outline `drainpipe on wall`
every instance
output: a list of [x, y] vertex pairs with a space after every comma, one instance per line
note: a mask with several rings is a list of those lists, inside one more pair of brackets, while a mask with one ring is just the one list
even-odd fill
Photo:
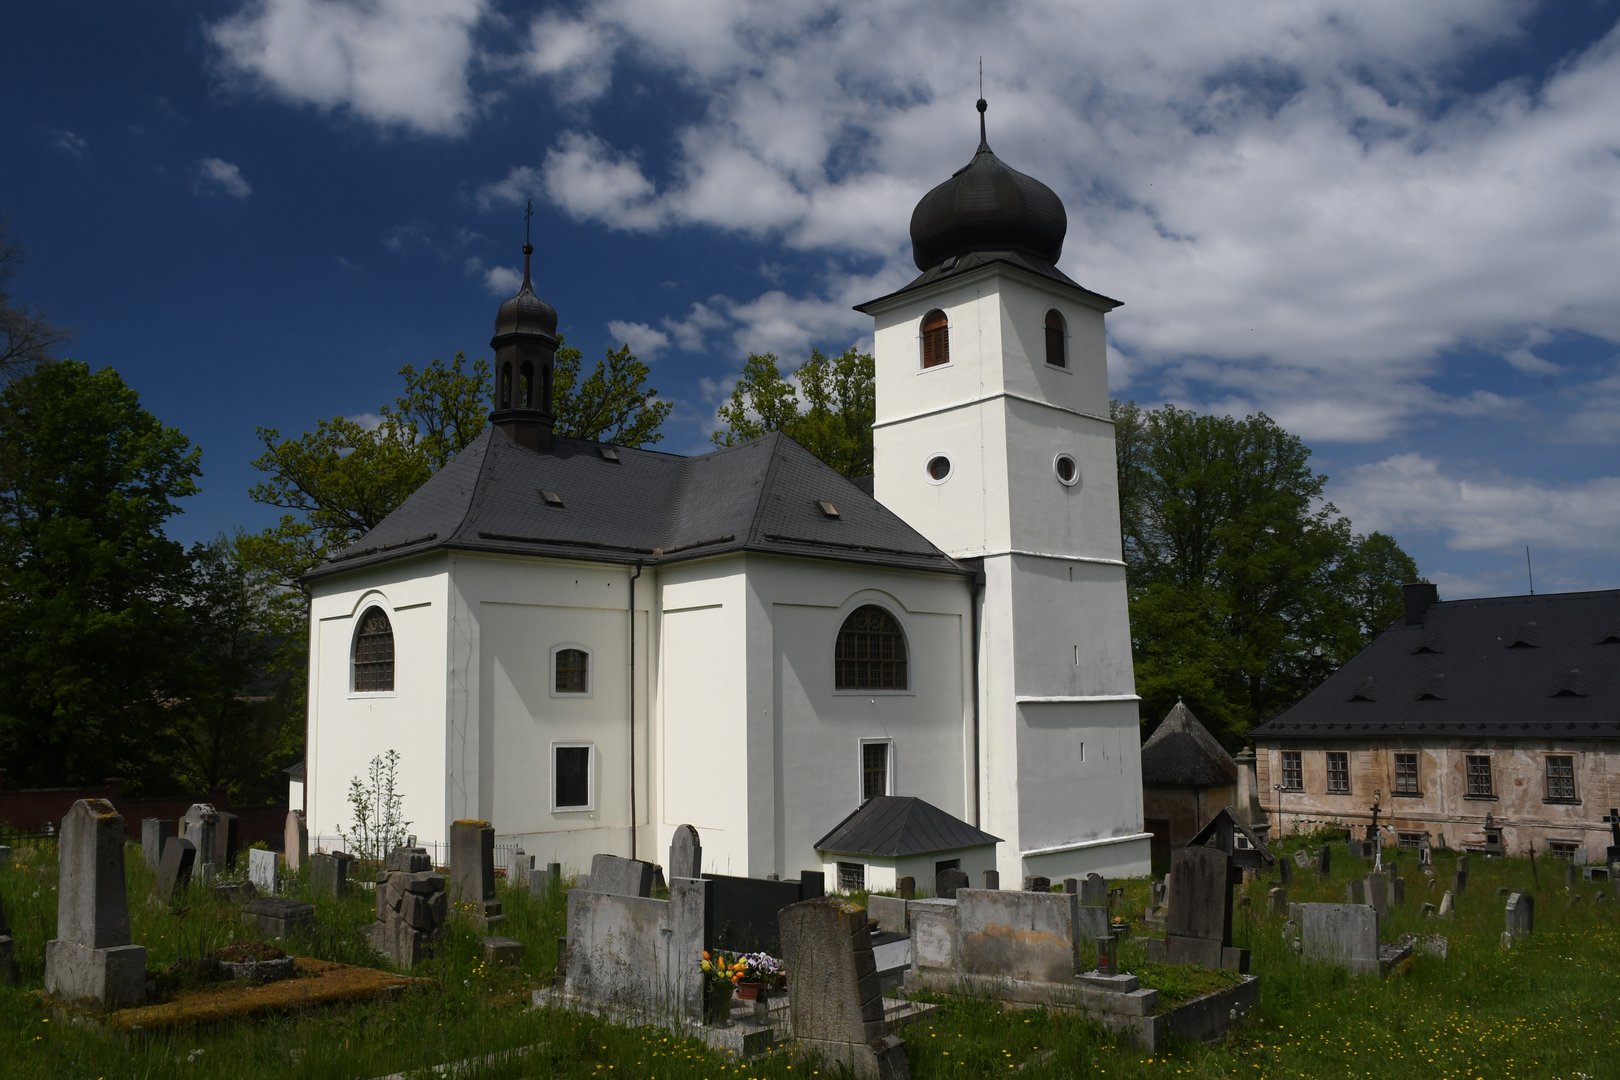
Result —
[[986, 577], [981, 561], [975, 571], [971, 620], [972, 624], [971, 701], [972, 712], [971, 735], [972, 768], [970, 773], [973, 791], [968, 802], [972, 809], [972, 823], [976, 828], [981, 827], [981, 793], [980, 724], [981, 720], [979, 667], [981, 651], [980, 646], [981, 612], [986, 586]]
[[643, 564], [638, 558], [629, 579], [628, 600], [629, 639], [628, 668], [629, 735], [630, 859], [636, 859], [637, 853], [636, 751], [635, 744], [636, 667], [635, 658], [636, 640], [635, 617], [635, 596], [636, 582], [642, 572]]

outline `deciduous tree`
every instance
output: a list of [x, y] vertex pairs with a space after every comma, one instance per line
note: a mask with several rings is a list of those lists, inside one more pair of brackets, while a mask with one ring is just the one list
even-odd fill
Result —
[[714, 444], [727, 447], [776, 431], [787, 434], [846, 477], [870, 476], [873, 468], [872, 424], [875, 417], [874, 358], [851, 348], [831, 359], [818, 349], [789, 377], [783, 377], [775, 354], [750, 354], [728, 401], [720, 406], [717, 414], [726, 427], [712, 434]]
[[0, 383], [24, 375], [38, 364], [54, 359], [54, 350], [68, 338], [68, 332], [50, 321], [41, 310], [13, 299], [10, 285], [24, 262], [24, 252], [11, 236], [8, 219], [0, 214]]

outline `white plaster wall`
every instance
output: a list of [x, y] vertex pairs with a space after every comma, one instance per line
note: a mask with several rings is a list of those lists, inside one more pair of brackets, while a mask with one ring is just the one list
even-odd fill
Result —
[[[1017, 550], [1119, 561], [1122, 556], [1114, 429], [1111, 421], [1064, 412], [1016, 399], [1006, 399], [1007, 474], [1010, 547]], [[1068, 454], [1078, 465], [1078, 479], [1072, 486], [1061, 483], [1054, 468], [1058, 454]]]
[[1025, 851], [1143, 832], [1139, 731], [1136, 702], [1047, 703], [1025, 702], [1018, 706], [1018, 780], [1020, 791], [1020, 838]]
[[[422, 840], [439, 839], [445, 788], [444, 754], [448, 565], [443, 555], [317, 581], [312, 584], [306, 778], [307, 821], [311, 838], [335, 836], [339, 827], [352, 831], [355, 822], [348, 798], [351, 779], [367, 774], [372, 759], [394, 749], [400, 753], [398, 788], [403, 797], [403, 813]], [[352, 644], [359, 617], [375, 603], [389, 615], [395, 642], [395, 688], [393, 692], [357, 694], [350, 691]]]
[[[1011, 545], [1012, 531], [1005, 456], [1000, 449], [1007, 440], [1006, 413], [997, 400], [963, 404], [928, 417], [927, 421], [874, 428], [875, 496], [941, 549], [964, 558], [1006, 549]], [[951, 461], [951, 474], [942, 482], [931, 481], [926, 465], [938, 454]]]
[[[1072, 294], [1032, 276], [1009, 273], [996, 281], [1000, 290], [1004, 386], [1011, 393], [1040, 399], [1065, 408], [1104, 417], [1109, 414], [1104, 313], [1075, 299]], [[1046, 363], [1045, 318], [1048, 310], [1055, 308], [1063, 315], [1068, 329], [1067, 367], [1059, 368]]]
[[[898, 305], [875, 314], [874, 348], [878, 423], [959, 404], [1002, 389], [1000, 369], [979, 364], [976, 357], [1000, 355], [1002, 326], [1001, 304], [991, 279], [979, 274], [942, 286], [925, 294], [903, 297]], [[945, 312], [949, 323], [950, 364], [921, 368], [920, 331], [922, 316], [936, 308]]]
[[1134, 694], [1134, 670], [1130, 646], [1128, 601], [1124, 567], [1079, 561], [1013, 555], [1006, 563], [1005, 585], [1011, 592], [1010, 610], [1016, 612], [1018, 648], [1015, 660], [1014, 683], [1018, 696], [1117, 696]]

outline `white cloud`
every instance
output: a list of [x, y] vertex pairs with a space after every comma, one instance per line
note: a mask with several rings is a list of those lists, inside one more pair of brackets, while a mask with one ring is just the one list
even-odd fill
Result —
[[1552, 551], [1610, 554], [1620, 530], [1620, 476], [1600, 476], [1585, 480], [1555, 482], [1510, 476], [1497, 471], [1454, 472], [1441, 462], [1421, 454], [1407, 453], [1348, 469], [1330, 484], [1329, 497], [1353, 522], [1358, 531], [1442, 533], [1449, 548], [1460, 551], [1521, 551], [1525, 545]]
[[345, 419], [358, 425], [363, 429], [368, 431], [375, 430], [383, 425], [384, 419], [380, 414], [368, 412], [343, 417]]
[[239, 166], [216, 157], [208, 157], [197, 161], [197, 191], [218, 191], [237, 199], [245, 199], [252, 193], [252, 187], [242, 175]]
[[57, 129], [52, 131], [52, 145], [56, 148], [75, 157], [82, 157], [88, 145], [87, 140], [70, 130], [64, 129]]
[[249, 0], [240, 11], [208, 28], [227, 75], [284, 100], [331, 110], [346, 110], [371, 123], [430, 135], [459, 135], [474, 113], [468, 78], [473, 55], [473, 30], [486, 13], [488, 0]]
[[504, 179], [482, 186], [475, 195], [475, 202], [479, 209], [486, 211], [501, 206], [522, 206], [531, 198], [541, 193], [545, 186], [543, 178], [537, 169], [526, 166], [519, 166], [511, 169]]
[[[728, 319], [706, 303], [694, 302], [685, 317], [680, 319], [664, 318], [663, 325], [681, 350], [689, 352], [698, 352], [704, 347], [707, 333], [729, 326]], [[722, 298], [716, 298], [716, 302], [721, 302]]]
[[495, 266], [487, 269], [484, 274], [484, 285], [490, 293], [504, 298], [516, 295], [522, 283], [522, 275], [515, 269], [504, 266]]
[[535, 18], [530, 25], [528, 49], [522, 60], [524, 67], [533, 75], [550, 77], [555, 96], [564, 103], [592, 101], [604, 95], [611, 84], [613, 66], [609, 60], [617, 35], [613, 27], [548, 11]]
[[628, 345], [631, 351], [641, 360], [648, 361], [653, 360], [658, 352], [668, 347], [670, 343], [669, 335], [644, 323], [613, 320], [608, 323], [608, 333], [615, 343]]
[[615, 152], [597, 136], [569, 131], [558, 140], [559, 145], [547, 153], [542, 171], [548, 195], [566, 211], [577, 218], [594, 220], [614, 228], [641, 229], [656, 227], [667, 217], [666, 212], [655, 203], [653, 186], [635, 162]]

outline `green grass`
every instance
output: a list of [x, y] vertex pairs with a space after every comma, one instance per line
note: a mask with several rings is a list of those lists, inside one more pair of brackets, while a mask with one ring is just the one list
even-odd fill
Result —
[[[1262, 988], [1260, 1008], [1218, 1047], [1179, 1047], [1157, 1058], [1125, 1046], [1085, 1018], [1039, 1010], [1008, 1010], [983, 1001], [946, 1001], [932, 1017], [904, 1031], [914, 1076], [921, 1080], [988, 1076], [1407, 1077], [1598, 1077], [1612, 1075], [1620, 1048], [1620, 901], [1594, 904], [1597, 885], [1581, 885], [1582, 902], [1567, 905], [1561, 865], [1541, 860], [1541, 889], [1535, 889], [1528, 861], [1475, 858], [1468, 889], [1450, 920], [1424, 919], [1417, 914], [1422, 900], [1438, 901], [1442, 883], [1429, 890], [1413, 861], [1403, 862], [1408, 900], [1384, 922], [1386, 941], [1408, 932], [1445, 934], [1451, 945], [1447, 961], [1421, 955], [1388, 979], [1353, 978], [1335, 969], [1301, 962], [1281, 941], [1280, 920], [1264, 916], [1266, 882], [1246, 886], [1252, 904], [1234, 915], [1235, 944], [1250, 948]], [[417, 969], [432, 985], [387, 1001], [182, 1030], [114, 1036], [72, 1019], [42, 1000], [43, 946], [56, 926], [54, 850], [45, 858], [23, 849], [0, 875], [0, 896], [15, 938], [22, 985], [0, 991], [0, 1072], [9, 1077], [365, 1077], [518, 1051], [458, 1075], [485, 1077], [802, 1077], [828, 1074], [813, 1062], [786, 1055], [742, 1063], [660, 1030], [620, 1028], [570, 1013], [528, 1008], [532, 988], [550, 983], [563, 922], [562, 896], [536, 897], [501, 886], [507, 934], [528, 943], [518, 970], [483, 966], [475, 933], [455, 927], [433, 960]], [[237, 907], [195, 887], [177, 912], [148, 907], [150, 876], [133, 847], [126, 864], [134, 941], [147, 946], [151, 973], [192, 961], [252, 933], [238, 923]], [[368, 893], [319, 904], [317, 926], [287, 951], [348, 962], [375, 964], [361, 936], [373, 917]], [[1537, 933], [1511, 950], [1501, 949], [1502, 909], [1498, 885], [1537, 895]], [[1162, 992], [1185, 997], [1216, 975], [1145, 965], [1135, 938], [1121, 947], [1121, 961]], [[1335, 875], [1325, 883], [1302, 871], [1290, 889], [1291, 901], [1340, 901], [1351, 874], [1368, 870], [1336, 853]], [[1128, 882], [1120, 911], [1140, 914], [1148, 893], [1146, 880]], [[1437, 852], [1436, 882], [1450, 882], [1455, 857]]]

